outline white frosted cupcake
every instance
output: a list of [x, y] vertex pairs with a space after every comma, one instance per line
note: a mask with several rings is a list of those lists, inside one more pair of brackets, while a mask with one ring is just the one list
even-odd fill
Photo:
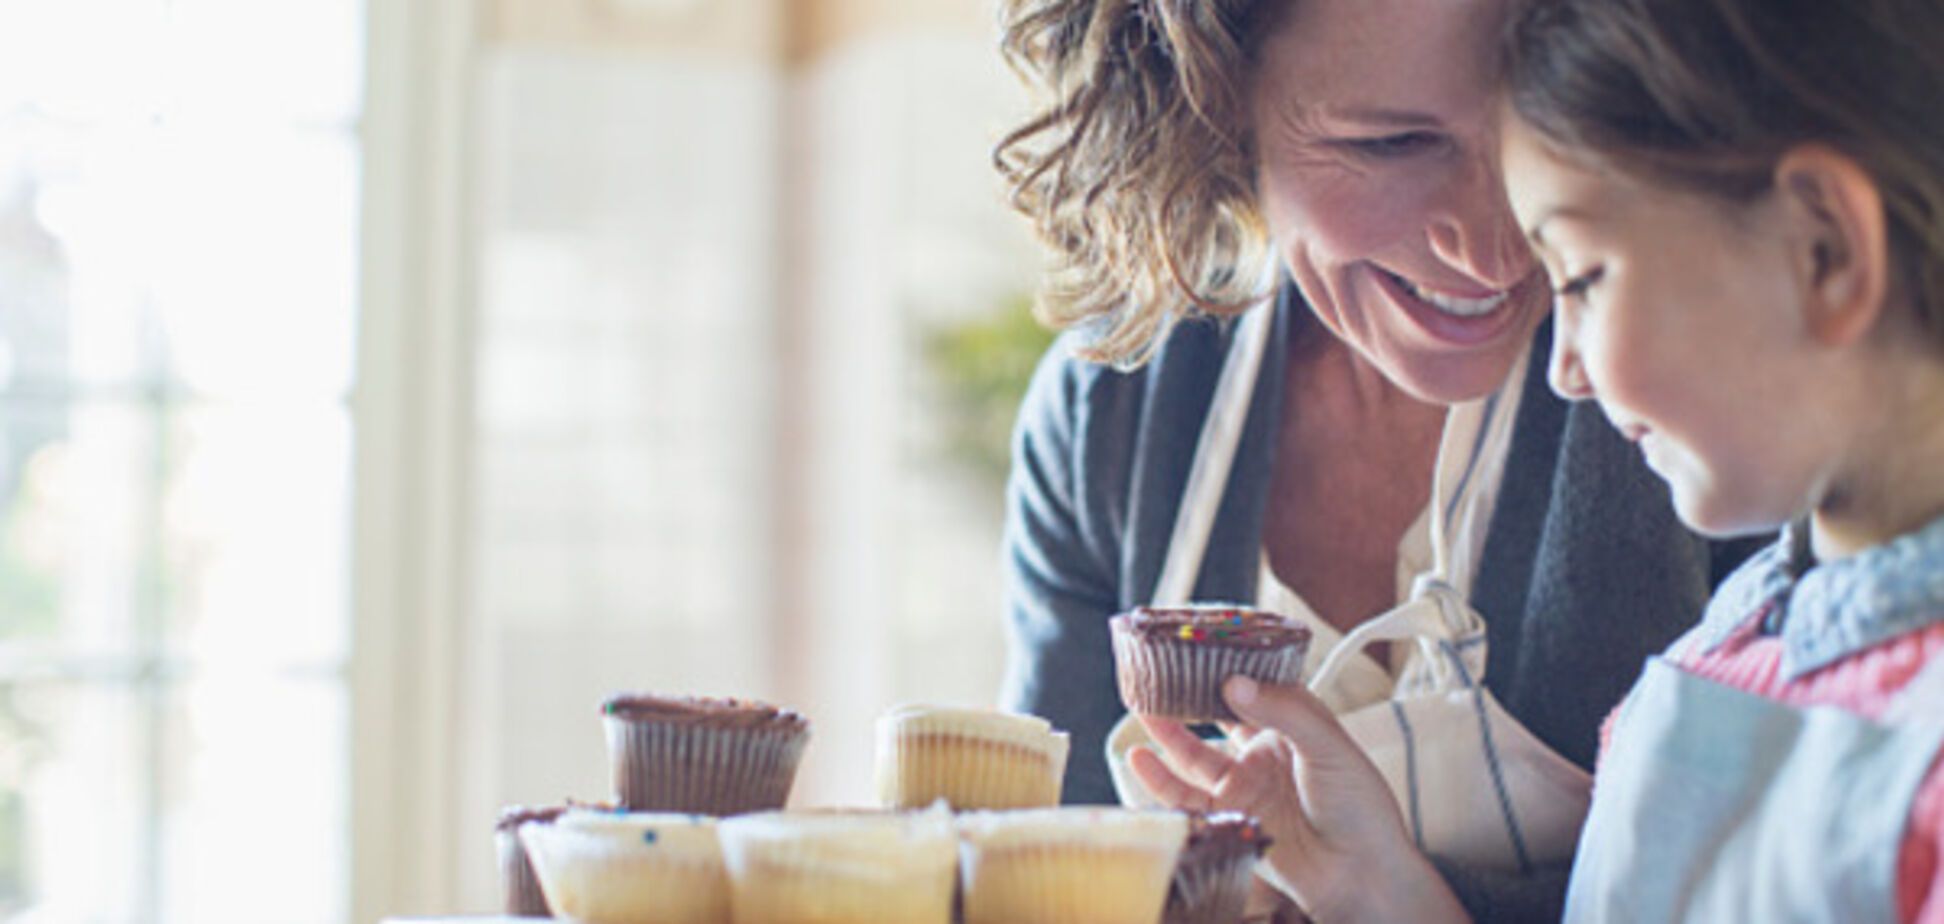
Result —
[[587, 924], [721, 924], [729, 919], [728, 885], [714, 821], [700, 816], [570, 810], [548, 824], [527, 823], [519, 832], [553, 914]]
[[1069, 745], [1068, 736], [1037, 717], [995, 711], [910, 704], [894, 708], [879, 719], [877, 728], [876, 779], [881, 803], [888, 808], [919, 808], [941, 799], [957, 810], [1008, 809], [1054, 806], [1059, 803]]
[[965, 924], [1143, 924], [1160, 921], [1176, 863], [1188, 831], [1187, 817], [1180, 813], [1079, 807], [1008, 812], [977, 812], [959, 817]]
[[951, 813], [941, 805], [919, 812], [831, 812], [750, 814], [723, 821], [719, 830], [731, 885], [732, 921], [739, 924], [951, 924], [957, 867], [957, 841]]

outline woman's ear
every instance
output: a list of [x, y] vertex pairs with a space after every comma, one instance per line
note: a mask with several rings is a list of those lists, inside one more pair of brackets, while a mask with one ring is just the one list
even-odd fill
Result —
[[1890, 257], [1885, 214], [1876, 182], [1856, 160], [1826, 145], [1802, 145], [1786, 153], [1775, 167], [1776, 187], [1791, 222], [1803, 233], [1791, 236], [1797, 272], [1804, 285], [1808, 331], [1817, 341], [1833, 347], [1852, 343], [1869, 332], [1883, 312], [1890, 279]]

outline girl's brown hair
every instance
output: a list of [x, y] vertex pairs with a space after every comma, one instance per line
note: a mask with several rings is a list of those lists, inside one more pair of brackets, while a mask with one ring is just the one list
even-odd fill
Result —
[[1774, 168], [1785, 153], [1802, 143], [1823, 142], [1857, 161], [1878, 182], [1889, 226], [1894, 265], [1910, 290], [1921, 324], [1944, 344], [1944, 116], [1944, 0], [1528, 0], [1508, 31], [1507, 68], [1511, 104], [1521, 118], [1566, 155], [1670, 187], [1744, 202], [1772, 188]]
[[1235, 313], [1262, 298], [1258, 268], [1266, 266], [1266, 234], [1256, 203], [1252, 146], [1246, 136], [1247, 82], [1273, 12], [1292, 0], [1005, 0], [1002, 7], [1003, 51], [1014, 68], [1051, 97], [1051, 102], [999, 142], [993, 157], [1018, 207], [1055, 252], [1055, 273], [1036, 304], [1041, 320], [1059, 328], [1084, 323], [1094, 333], [1082, 355], [1098, 361], [1139, 362], [1151, 352], [1173, 318], [1197, 312]]

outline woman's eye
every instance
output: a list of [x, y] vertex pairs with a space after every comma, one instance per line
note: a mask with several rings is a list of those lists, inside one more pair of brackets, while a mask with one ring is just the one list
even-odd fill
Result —
[[1398, 134], [1365, 138], [1345, 139], [1342, 144], [1357, 154], [1375, 159], [1387, 159], [1405, 157], [1434, 150], [1443, 144], [1445, 138], [1438, 133], [1426, 131], [1412, 131]]
[[1596, 267], [1579, 274], [1567, 280], [1556, 289], [1556, 295], [1562, 299], [1581, 299], [1591, 287], [1600, 281], [1604, 273], [1604, 267]]

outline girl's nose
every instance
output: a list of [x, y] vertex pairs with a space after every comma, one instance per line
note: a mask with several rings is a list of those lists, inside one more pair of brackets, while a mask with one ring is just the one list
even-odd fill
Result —
[[1572, 345], [1570, 329], [1555, 311], [1554, 347], [1548, 369], [1548, 382], [1553, 391], [1565, 400], [1574, 401], [1586, 400], [1592, 397], [1592, 389], [1577, 351]]

